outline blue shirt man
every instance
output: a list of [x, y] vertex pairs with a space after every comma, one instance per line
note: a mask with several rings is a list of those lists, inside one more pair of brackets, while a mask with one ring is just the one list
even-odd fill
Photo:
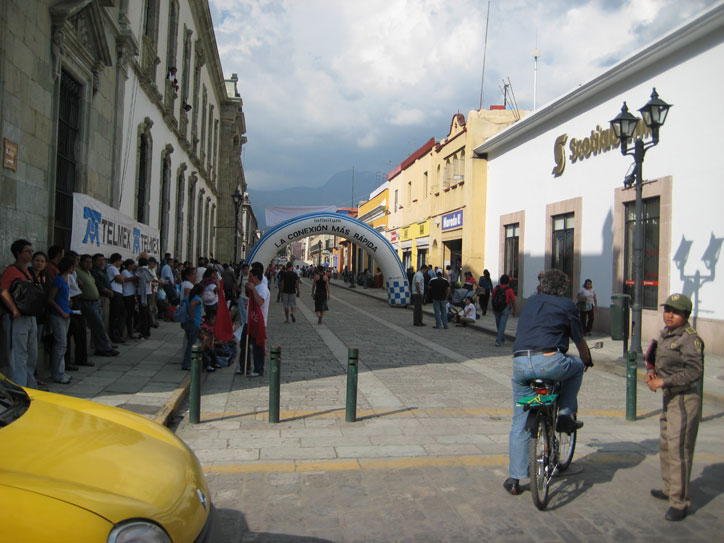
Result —
[[[575, 419], [577, 408], [577, 395], [585, 369], [592, 365], [576, 305], [567, 297], [568, 279], [564, 272], [553, 269], [545, 272], [541, 281], [541, 294], [528, 299], [520, 315], [513, 351], [513, 373], [512, 377], [514, 414], [509, 437], [509, 477], [502, 486], [513, 495], [520, 494], [519, 480], [529, 476], [529, 444], [530, 434], [526, 429], [527, 413], [517, 403], [520, 399], [530, 394], [529, 381], [535, 378], [542, 378], [561, 382], [557, 431], [571, 433], [584, 425]], [[569, 337], [576, 345], [580, 358], [566, 354], [569, 347]]]

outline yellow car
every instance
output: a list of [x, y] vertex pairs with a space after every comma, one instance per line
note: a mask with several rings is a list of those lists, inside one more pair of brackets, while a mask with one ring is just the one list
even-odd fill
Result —
[[209, 498], [209, 491], [198, 461], [192, 451], [168, 429], [134, 413], [90, 401], [19, 387], [0, 374], [0, 542], [27, 543], [155, 543], [208, 542], [213, 536], [214, 510]]

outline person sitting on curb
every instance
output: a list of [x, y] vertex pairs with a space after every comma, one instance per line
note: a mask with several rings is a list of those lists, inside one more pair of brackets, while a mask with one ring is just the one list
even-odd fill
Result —
[[466, 327], [470, 323], [474, 323], [476, 320], [476, 308], [473, 302], [473, 298], [472, 293], [466, 297], [465, 302], [465, 306], [460, 316], [459, 321], [455, 326], [461, 326]]

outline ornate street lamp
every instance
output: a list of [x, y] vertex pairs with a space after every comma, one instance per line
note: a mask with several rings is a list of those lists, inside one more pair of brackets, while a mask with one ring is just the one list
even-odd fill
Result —
[[243, 198], [243, 196], [239, 190], [238, 185], [236, 189], [232, 195], [232, 199], [234, 204], [235, 210], [234, 238], [234, 264], [239, 260], [238, 255], [238, 236], [239, 238], [238, 227], [239, 221], [238, 219], [239, 215], [239, 211]]
[[633, 116], [629, 111], [625, 101], [620, 112], [610, 123], [615, 135], [620, 139], [621, 153], [626, 156], [633, 156], [635, 163], [633, 179], [628, 175], [625, 182], [629, 186], [633, 185], [636, 189], [633, 267], [634, 293], [632, 311], [632, 330], [630, 351], [635, 352], [638, 359], [642, 353], [641, 342], [642, 308], [643, 263], [644, 230], [642, 226], [643, 203], [642, 198], [642, 187], [643, 183], [642, 166], [645, 154], [648, 149], [659, 144], [659, 129], [665, 122], [670, 105], [660, 100], [655, 88], [648, 103], [640, 109], [644, 123], [652, 130], [652, 140], [645, 144], [642, 138], [635, 139], [633, 152], [628, 151], [629, 140], [633, 138], [639, 119]]

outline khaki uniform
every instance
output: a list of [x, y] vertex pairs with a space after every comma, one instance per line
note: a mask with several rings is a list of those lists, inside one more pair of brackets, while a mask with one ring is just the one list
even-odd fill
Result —
[[655, 368], [658, 376], [663, 379], [663, 409], [660, 419], [660, 458], [661, 470], [664, 486], [663, 490], [669, 497], [670, 506], [679, 509], [684, 509], [690, 505], [688, 489], [700, 415], [700, 397], [695, 383], [702, 375], [704, 346], [695, 329], [687, 322], [670, 333], [667, 327], [662, 330], [658, 339]]

